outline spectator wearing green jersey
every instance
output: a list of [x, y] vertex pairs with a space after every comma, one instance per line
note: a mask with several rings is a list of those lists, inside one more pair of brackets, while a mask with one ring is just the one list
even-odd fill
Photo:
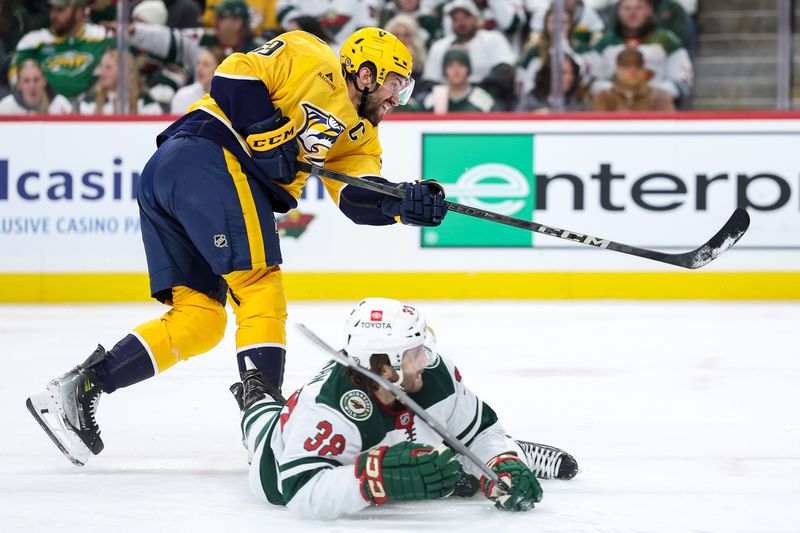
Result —
[[587, 57], [591, 66], [591, 73], [595, 80], [592, 85], [592, 94], [612, 87], [617, 55], [626, 48], [637, 48], [644, 58], [644, 66], [648, 73], [651, 86], [663, 89], [678, 103], [685, 102], [690, 94], [693, 82], [693, 68], [688, 51], [673, 32], [657, 26], [653, 10], [653, 0], [621, 0], [617, 6], [617, 22], [593, 48]]
[[93, 84], [95, 71], [104, 53], [112, 43], [103, 27], [86, 22], [85, 0], [50, 0], [50, 28], [30, 31], [18, 43], [9, 76], [12, 86], [16, 84], [17, 67], [25, 60], [32, 59], [42, 65], [48, 84], [58, 93], [72, 99], [88, 90]]
[[[653, 0], [653, 7], [655, 23], [660, 27], [672, 31], [680, 40], [683, 45], [688, 48], [695, 37], [690, 18], [686, 11], [680, 3], [674, 0]], [[609, 25], [612, 26], [617, 23], [617, 9], [613, 9], [611, 14]]]
[[[472, 85], [469, 80], [471, 69], [470, 55], [462, 48], [452, 48], [445, 53], [443, 60], [443, 73], [447, 84], [434, 87], [430, 94], [423, 101], [422, 106], [425, 111], [445, 112], [488, 112], [496, 109], [495, 101], [489, 93], [481, 88]], [[443, 103], [446, 96], [446, 109]]]

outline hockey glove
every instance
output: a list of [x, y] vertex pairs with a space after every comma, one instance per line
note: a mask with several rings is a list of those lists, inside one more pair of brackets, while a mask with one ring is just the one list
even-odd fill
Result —
[[425, 180], [412, 183], [408, 182], [398, 184], [396, 188], [403, 192], [404, 198], [386, 197], [381, 202], [382, 213], [391, 217], [400, 217], [400, 222], [407, 225], [422, 226], [437, 226], [441, 223], [447, 212], [444, 203], [445, 194], [442, 185], [432, 180]]
[[254, 162], [268, 179], [289, 185], [294, 181], [296, 173], [296, 162], [299, 152], [299, 148], [295, 138], [296, 133], [292, 122], [289, 118], [282, 115], [280, 109], [276, 109], [274, 113], [268, 118], [251, 125], [245, 129], [246, 140], [252, 151]]
[[542, 490], [533, 472], [512, 452], [497, 455], [486, 464], [510, 487], [506, 493], [484, 475], [480, 482], [480, 488], [487, 498], [495, 502], [495, 506], [500, 510], [513, 511], [527, 511], [533, 508], [535, 503], [539, 502], [542, 497]]
[[461, 468], [450, 449], [445, 447], [435, 449], [418, 443], [403, 442], [392, 446], [383, 446], [372, 449], [359, 455], [355, 464], [355, 476], [361, 480], [362, 496], [373, 505], [380, 505], [389, 500], [416, 500], [439, 499], [452, 493]]

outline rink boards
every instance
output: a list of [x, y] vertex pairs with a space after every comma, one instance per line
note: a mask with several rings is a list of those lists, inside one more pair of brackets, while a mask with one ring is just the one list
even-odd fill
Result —
[[[632, 245], [670, 252], [692, 250], [716, 232], [737, 205], [748, 208], [753, 223], [738, 245], [711, 264], [695, 272], [453, 214], [438, 228], [356, 226], [341, 214], [315, 178], [310, 180], [297, 211], [277, 217], [290, 299], [355, 299], [374, 294], [409, 299], [609, 298], [648, 299], [800, 299], [800, 115], [697, 115], [659, 120], [653, 116], [620, 120], [579, 115], [564, 118], [503, 116], [486, 120], [452, 116], [445, 119], [394, 118], [381, 125], [384, 177], [397, 181], [432, 177], [444, 183], [452, 201]], [[148, 293], [135, 193], [139, 173], [155, 147], [154, 137], [168, 122], [148, 120], [4, 121], [0, 126], [0, 302], [125, 301], [146, 299]]]

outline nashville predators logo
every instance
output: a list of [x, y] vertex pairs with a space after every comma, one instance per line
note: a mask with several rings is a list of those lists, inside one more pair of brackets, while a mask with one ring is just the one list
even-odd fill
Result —
[[324, 162], [327, 152], [332, 148], [333, 144], [345, 129], [344, 124], [333, 115], [304, 101], [301, 105], [305, 115], [305, 123], [298, 134], [298, 138], [306, 154], [305, 159], [311, 163], [320, 164]]

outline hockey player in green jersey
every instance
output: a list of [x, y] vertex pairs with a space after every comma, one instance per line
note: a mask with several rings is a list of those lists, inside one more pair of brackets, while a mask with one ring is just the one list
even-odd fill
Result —
[[48, 83], [57, 93], [69, 98], [75, 98], [89, 89], [94, 81], [94, 73], [104, 53], [113, 43], [112, 39], [107, 38], [106, 31], [103, 27], [86, 22], [85, 7], [85, 0], [49, 0], [51, 28], [35, 30], [28, 33], [19, 41], [9, 75], [12, 87], [15, 83], [17, 67], [27, 59], [34, 59], [42, 66]]
[[388, 391], [344, 365], [331, 361], [286, 401], [256, 369], [248, 370], [231, 389], [242, 410], [241, 425], [250, 463], [250, 487], [257, 495], [307, 517], [328, 518], [355, 513], [367, 507], [392, 501], [438, 499], [452, 494], [473, 495], [479, 488], [500, 510], [525, 511], [541, 500], [542, 491], [536, 477], [570, 479], [578, 472], [575, 458], [558, 448], [510, 439], [492, 409], [465, 386], [453, 362], [435, 352], [435, 335], [415, 308], [392, 299], [368, 298], [359, 303], [348, 318], [344, 353], [354, 361], [393, 382], [465, 444], [473, 454], [495, 471], [510, 489], [505, 492], [483, 476], [477, 466], [457, 455], [441, 443], [443, 439]]

